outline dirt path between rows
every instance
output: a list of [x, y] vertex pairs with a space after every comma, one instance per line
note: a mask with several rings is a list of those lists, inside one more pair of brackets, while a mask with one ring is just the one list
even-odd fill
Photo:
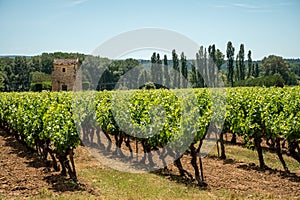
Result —
[[[42, 193], [44, 188], [50, 190], [54, 196], [63, 193], [86, 192], [97, 196], [102, 188], [93, 188], [89, 182], [79, 177], [80, 186], [71, 183], [68, 178], [62, 177], [58, 172], [54, 172], [47, 164], [39, 159], [38, 156], [29, 151], [12, 137], [0, 129], [0, 196], [24, 198], [36, 196]], [[280, 198], [285, 199], [300, 199], [300, 174], [294, 174], [287, 176], [280, 171], [273, 170], [261, 171], [253, 164], [244, 163], [232, 160], [223, 161], [212, 157], [208, 157], [203, 159], [205, 178], [209, 186], [206, 190], [227, 190], [238, 196], [241, 195], [263, 194], [276, 199]], [[85, 148], [80, 146], [75, 153], [75, 162], [78, 172], [88, 166], [98, 167], [103, 169], [106, 168], [94, 159]], [[169, 166], [170, 171], [161, 175], [165, 176], [171, 180], [180, 182], [179, 178], [174, 178], [178, 172], [174, 166]], [[182, 159], [183, 163], [189, 163], [190, 159], [186, 156]], [[192, 172], [191, 165], [185, 164], [185, 168]]]

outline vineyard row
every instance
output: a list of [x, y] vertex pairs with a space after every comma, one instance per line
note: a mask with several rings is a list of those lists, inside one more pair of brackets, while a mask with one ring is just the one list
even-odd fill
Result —
[[[221, 158], [226, 159], [223, 137], [224, 132], [243, 137], [246, 146], [257, 150], [259, 160], [261, 168], [266, 168], [261, 144], [264, 140], [270, 148], [275, 150], [287, 173], [288, 169], [282, 156], [283, 150], [300, 163], [300, 87], [287, 87], [285, 88], [243, 88], [163, 90], [153, 90], [86, 92], [79, 92], [73, 93], [69, 92], [13, 93], [0, 93], [0, 125], [15, 136], [18, 140], [26, 145], [45, 159], [51, 157], [54, 168], [58, 171], [60, 167], [63, 175], [69, 174], [72, 179], [77, 181], [75, 166], [73, 157], [75, 148], [81, 143], [88, 145], [94, 144], [99, 146], [101, 142], [99, 134], [104, 134], [107, 139], [114, 142], [120, 149], [124, 142], [132, 154], [131, 145], [133, 141], [142, 145], [145, 157], [141, 162], [145, 163], [147, 157], [149, 165], [155, 165], [152, 151], [157, 151], [161, 162], [165, 165], [167, 157], [173, 157], [181, 175], [193, 178], [191, 174], [184, 169], [180, 159], [183, 154], [190, 154], [192, 166], [195, 170], [195, 178], [200, 186], [205, 184], [201, 168], [202, 164], [199, 155], [205, 151], [202, 147], [204, 140], [216, 135], [221, 144]], [[122, 151], [118, 150], [117, 154], [123, 155]], [[95, 135], [98, 140], [93, 140]]]

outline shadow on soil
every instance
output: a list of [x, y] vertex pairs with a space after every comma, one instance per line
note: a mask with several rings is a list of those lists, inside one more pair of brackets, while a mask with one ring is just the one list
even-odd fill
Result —
[[279, 175], [281, 178], [286, 179], [293, 182], [300, 182], [300, 176], [299, 176], [295, 173], [289, 172], [291, 173], [288, 173], [284, 171], [276, 169], [274, 169], [267, 167], [264, 169], [262, 169], [254, 163], [245, 164], [247, 163], [243, 164], [241, 164], [236, 167], [242, 169], [243, 169], [248, 171], [251, 170], [262, 172], [270, 174]]
[[37, 154], [37, 153], [32, 150], [31, 150], [24, 145], [17, 141], [13, 136], [9, 134], [5, 131], [1, 129], [0, 130], [0, 134], [3, 138], [5, 142], [5, 146], [13, 147], [12, 148], [12, 152], [11, 150], [10, 154], [15, 154], [18, 156], [27, 160], [29, 160], [24, 163], [29, 167], [37, 168], [43, 168], [44, 175], [40, 179], [46, 181], [50, 186], [49, 190], [50, 189], [56, 192], [75, 191], [82, 191], [86, 190], [86, 188], [84, 184], [78, 183], [73, 182], [72, 180], [66, 177], [61, 175], [56, 172], [52, 172], [53, 170], [51, 167], [51, 162], [47, 160], [47, 161], [41, 159]]
[[174, 172], [167, 169], [159, 169], [161, 170], [157, 170], [150, 173], [152, 173], [156, 175], [161, 176], [171, 181], [181, 184], [185, 185], [187, 187], [191, 187], [195, 188], [196, 187], [202, 190], [208, 190], [209, 188], [209, 186], [201, 186], [197, 185], [197, 183], [195, 179], [190, 179], [189, 177], [183, 176], [185, 177], [178, 175], [180, 174], [175, 174]]
[[[261, 169], [259, 166], [254, 163], [246, 163], [230, 158], [228, 159], [223, 160], [223, 164], [235, 164], [237, 168], [242, 169], [248, 171], [252, 170], [255, 171], [271, 174], [276, 175], [276, 174], [282, 178], [284, 179], [288, 179], [289, 181], [296, 182], [300, 182], [300, 176], [299, 176], [295, 173], [292, 172], [288, 173], [282, 170], [274, 169], [267, 167], [265, 169]], [[216, 159], [220, 160], [221, 159], [216, 156], [209, 156], [209, 158]]]

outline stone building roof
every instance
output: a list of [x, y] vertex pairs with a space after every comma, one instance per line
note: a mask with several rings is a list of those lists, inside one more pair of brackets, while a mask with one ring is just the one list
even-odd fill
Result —
[[67, 65], [78, 64], [79, 60], [77, 59], [54, 59], [54, 60], [53, 64], [60, 65]]

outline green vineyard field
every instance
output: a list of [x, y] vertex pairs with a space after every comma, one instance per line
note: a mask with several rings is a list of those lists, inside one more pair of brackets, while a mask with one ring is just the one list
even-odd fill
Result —
[[[262, 150], [262, 142], [275, 151], [285, 170], [288, 171], [282, 156], [283, 151], [300, 163], [300, 87], [270, 88], [257, 88], [196, 89], [176, 90], [150, 90], [87, 92], [50, 92], [32, 93], [28, 92], [20, 93], [0, 93], [0, 124], [29, 148], [37, 152], [46, 159], [50, 155], [55, 169], [59, 170], [57, 159], [62, 167], [62, 174], [68, 173], [73, 180], [77, 181], [76, 172], [73, 158], [74, 150], [82, 140], [89, 138], [85, 134], [88, 130], [93, 129], [99, 133], [99, 129], [109, 138], [114, 137], [114, 141], [119, 148], [123, 142], [135, 141], [141, 143], [145, 152], [150, 152], [154, 149], [161, 149], [167, 145], [172, 149], [178, 149], [175, 164], [183, 176], [186, 172], [181, 166], [180, 154], [188, 152], [191, 156], [191, 162], [195, 170], [195, 177], [200, 185], [205, 184], [199, 173], [199, 161], [196, 159], [201, 151], [201, 146], [209, 128], [213, 128], [214, 132], [221, 133], [220, 142], [222, 147], [223, 141], [223, 134], [230, 133], [242, 137], [246, 146], [257, 150], [261, 168], [265, 168]], [[221, 147], [223, 159], [226, 157], [225, 149]], [[162, 159], [170, 152], [161, 152]], [[181, 149], [182, 145], [186, 145], [186, 149]]]

